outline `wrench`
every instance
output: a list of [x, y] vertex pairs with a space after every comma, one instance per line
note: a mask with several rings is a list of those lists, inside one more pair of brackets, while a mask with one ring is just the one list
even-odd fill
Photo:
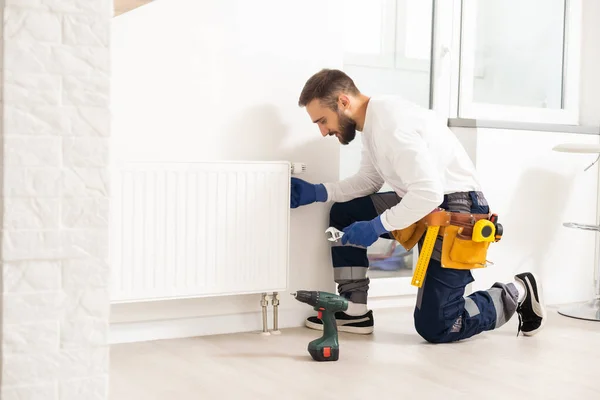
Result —
[[333, 227], [330, 227], [325, 231], [327, 236], [327, 240], [334, 242], [337, 242], [344, 234], [345, 233]]

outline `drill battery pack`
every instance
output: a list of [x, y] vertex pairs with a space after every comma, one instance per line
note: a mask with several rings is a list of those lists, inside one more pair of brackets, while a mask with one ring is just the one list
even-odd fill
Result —
[[308, 351], [312, 358], [316, 361], [337, 361], [339, 358], [339, 348], [325, 347], [320, 348], [316, 346], [312, 348], [309, 344]]

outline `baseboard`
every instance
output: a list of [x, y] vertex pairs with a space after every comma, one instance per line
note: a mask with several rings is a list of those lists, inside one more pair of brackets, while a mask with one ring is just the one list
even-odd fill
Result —
[[[166, 320], [119, 323], [110, 324], [109, 344], [127, 343], [180, 338], [214, 335], [247, 332], [255, 332], [261, 335], [263, 330], [262, 321], [262, 311], [248, 313], [197, 317]], [[278, 325], [279, 329], [301, 326], [309, 314], [305, 311], [290, 309], [292, 310], [280, 310], [278, 314]], [[272, 308], [269, 307], [267, 328], [272, 331], [273, 325]]]
[[[254, 332], [262, 335], [262, 311], [248, 313], [197, 317], [167, 320], [114, 323], [110, 325], [109, 344], [129, 343], [203, 336], [247, 332]], [[315, 313], [309, 308], [306, 310], [300, 309], [279, 310], [278, 324], [280, 329], [303, 326], [305, 318]], [[415, 296], [400, 296], [398, 297], [386, 297], [369, 299], [369, 308], [374, 309], [409, 307], [414, 307], [415, 301]], [[272, 331], [273, 325], [272, 306], [268, 308], [268, 329]]]

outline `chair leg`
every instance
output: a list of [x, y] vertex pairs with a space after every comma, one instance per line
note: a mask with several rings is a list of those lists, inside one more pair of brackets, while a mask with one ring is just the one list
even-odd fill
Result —
[[[573, 305], [564, 307], [558, 310], [559, 314], [569, 317], [593, 321], [600, 321], [600, 259], [598, 264], [596, 267], [595, 298], [582, 304]], [[564, 223], [562, 224], [566, 227], [591, 231], [600, 232], [600, 226], [591, 224], [582, 224], [570, 222]]]

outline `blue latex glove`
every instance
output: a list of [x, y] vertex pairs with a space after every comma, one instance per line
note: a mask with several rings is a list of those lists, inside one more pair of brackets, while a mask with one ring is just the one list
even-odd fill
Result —
[[367, 247], [376, 242], [380, 235], [388, 232], [384, 227], [379, 216], [370, 221], [362, 221], [356, 222], [343, 229], [344, 234], [341, 239], [342, 244], [351, 244], [364, 247]]
[[321, 202], [325, 202], [327, 198], [327, 192], [323, 184], [312, 184], [300, 179], [292, 177], [291, 180], [291, 197], [290, 204], [291, 208], [297, 208], [297, 207], [313, 203], [317, 201]]

